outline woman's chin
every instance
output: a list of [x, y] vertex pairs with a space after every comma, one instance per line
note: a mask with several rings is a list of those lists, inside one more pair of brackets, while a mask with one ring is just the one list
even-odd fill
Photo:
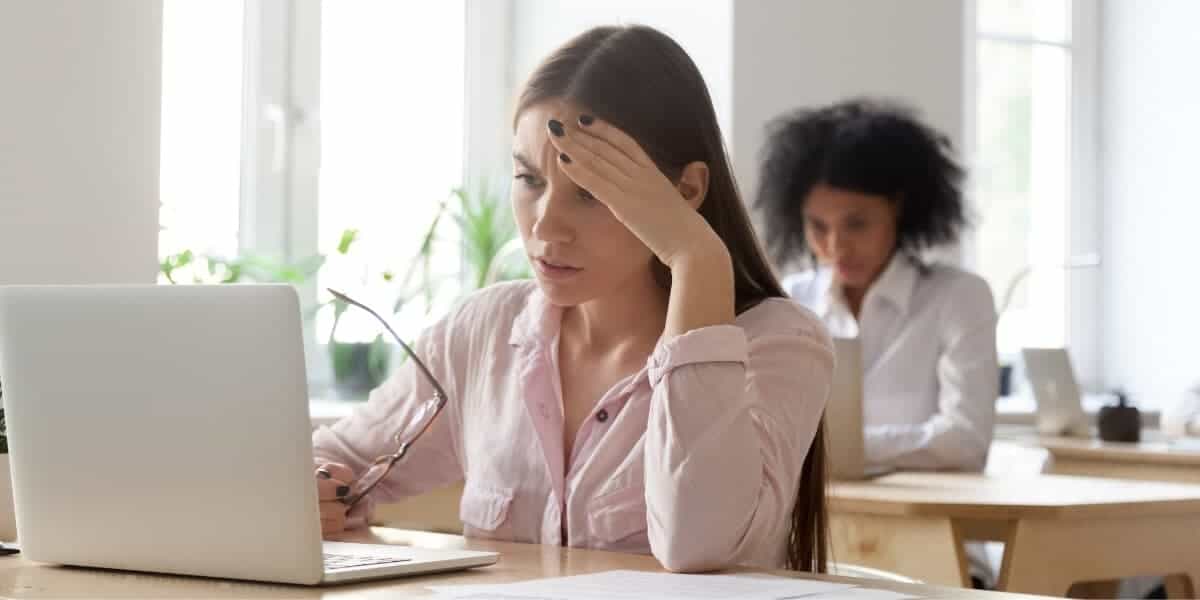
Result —
[[574, 282], [549, 281], [541, 277], [537, 277], [537, 282], [541, 290], [551, 304], [562, 307], [576, 306], [591, 299], [591, 295], [586, 293], [581, 286]]

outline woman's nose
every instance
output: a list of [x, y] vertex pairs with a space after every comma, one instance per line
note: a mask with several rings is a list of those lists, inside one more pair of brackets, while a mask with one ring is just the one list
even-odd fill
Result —
[[574, 239], [574, 232], [568, 212], [565, 194], [557, 192], [551, 188], [546, 193], [539, 203], [539, 210], [532, 229], [533, 237], [540, 241], [554, 243], [568, 243]]

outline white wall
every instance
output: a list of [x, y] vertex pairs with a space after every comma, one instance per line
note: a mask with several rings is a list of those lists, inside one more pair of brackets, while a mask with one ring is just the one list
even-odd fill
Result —
[[1103, 366], [1107, 386], [1125, 386], [1142, 405], [1153, 406], [1176, 402], [1188, 385], [1200, 379], [1200, 238], [1200, 187], [1195, 179], [1200, 156], [1196, 149], [1200, 131], [1200, 39], [1194, 29], [1200, 21], [1200, 3], [1193, 0], [1156, 0], [1152, 2], [1105, 1], [1102, 6], [1101, 83], [1101, 166], [1103, 198]]
[[512, 61], [512, 88], [517, 94], [531, 72], [545, 56], [575, 35], [595, 26], [618, 24], [641, 24], [658, 28], [674, 38], [696, 63], [709, 88], [719, 123], [728, 140], [731, 97], [731, 0], [608, 0], [601, 2], [586, 0], [512, 0], [512, 30], [510, 54]]
[[744, 196], [751, 198], [756, 184], [756, 165], [766, 123], [783, 112], [802, 106], [815, 106], [858, 95], [875, 94], [906, 101], [961, 147], [964, 136], [964, 8], [960, 0], [699, 0], [678, 0], [589, 2], [549, 0], [512, 0], [510, 47], [512, 87], [515, 91], [542, 58], [569, 37], [593, 25], [617, 23], [640, 23], [658, 27], [674, 37], [695, 60], [708, 84]]
[[747, 198], [751, 198], [757, 185], [757, 157], [764, 138], [764, 126], [774, 117], [796, 107], [820, 105], [858, 95], [878, 95], [904, 101], [919, 110], [926, 121], [949, 136], [958, 149], [962, 149], [964, 125], [964, 11], [961, 0], [759, 0], [734, 2], [733, 120], [732, 152], [739, 182]]
[[98, 3], [67, 0], [2, 0], [0, 8], [0, 283], [154, 282], [157, 270], [159, 119], [161, 34], [161, 4], [150, 0], [112, 0]]

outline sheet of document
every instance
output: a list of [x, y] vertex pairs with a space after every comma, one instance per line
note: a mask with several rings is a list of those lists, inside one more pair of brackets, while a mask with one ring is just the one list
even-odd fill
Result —
[[846, 589], [808, 596], [804, 596], [804, 600], [906, 600], [920, 598], [919, 596], [886, 590], [858, 587]]
[[[819, 600], [837, 598], [835, 594], [856, 590], [852, 585], [755, 574], [725, 575], [691, 575], [642, 572], [620, 570], [568, 577], [534, 580], [509, 584], [452, 586], [436, 586], [430, 588], [444, 597], [465, 600], [501, 599], [506, 600], [637, 600], [649, 598], [664, 600], [779, 600], [797, 598]], [[895, 600], [900, 597], [848, 596], [847, 600]]]

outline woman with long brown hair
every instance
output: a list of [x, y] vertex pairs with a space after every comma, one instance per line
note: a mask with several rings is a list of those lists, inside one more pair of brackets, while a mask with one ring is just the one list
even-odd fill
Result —
[[[650, 27], [596, 27], [554, 51], [533, 73], [518, 101], [514, 121], [512, 205], [537, 281], [494, 286], [475, 295], [420, 337], [416, 351], [428, 372], [408, 360], [353, 416], [314, 434], [324, 531], [363, 524], [373, 502], [393, 500], [459, 481], [465, 483], [460, 513], [466, 536], [653, 553], [668, 570], [710, 571], [739, 563], [822, 571], [826, 560], [823, 448], [820, 421], [833, 369], [830, 341], [813, 315], [787, 299], [764, 258], [735, 185], [710, 98], [696, 65], [672, 39]], [[372, 457], [393, 452], [412, 422], [421, 422], [426, 399], [444, 394], [449, 401], [398, 466], [364, 489]]]

